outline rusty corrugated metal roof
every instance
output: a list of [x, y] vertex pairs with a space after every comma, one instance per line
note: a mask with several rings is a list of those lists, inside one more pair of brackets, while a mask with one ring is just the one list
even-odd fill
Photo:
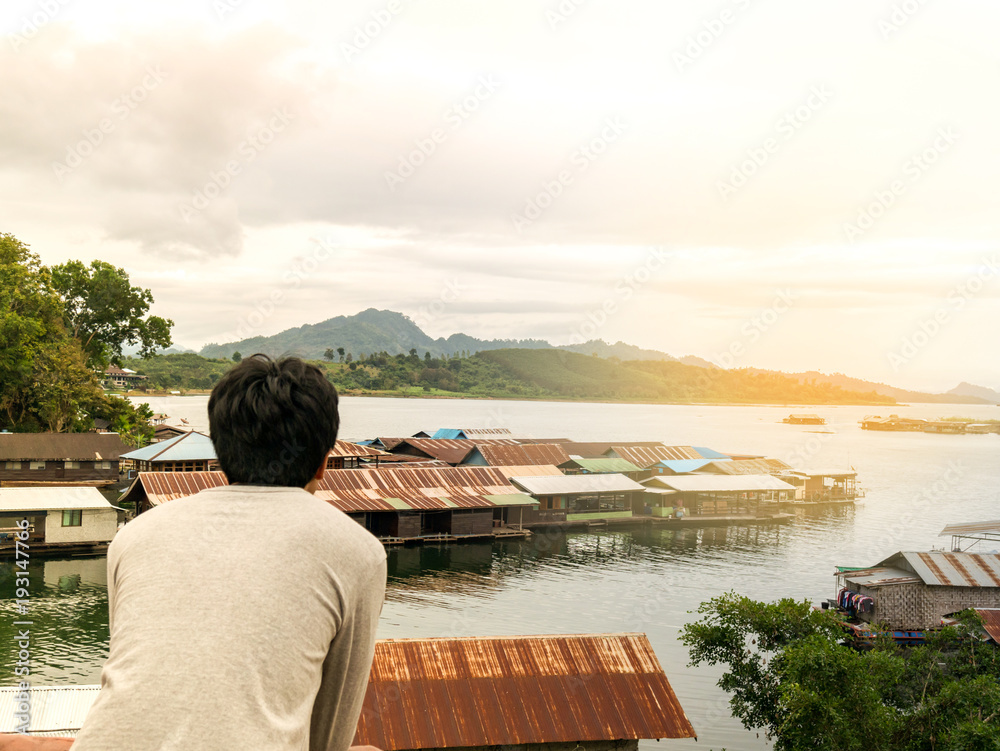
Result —
[[607, 634], [599, 635], [572, 635], [385, 640], [377, 643], [367, 691], [354, 744], [371, 744], [385, 751], [612, 740], [695, 737], [695, 733], [644, 634]]
[[568, 454], [558, 444], [524, 444], [516, 445], [494, 444], [482, 444], [477, 442], [476, 448], [490, 466], [557, 465], [569, 460]]
[[975, 611], [983, 620], [985, 629], [989, 635], [995, 642], [1000, 643], [1000, 609], [975, 609]]
[[660, 444], [655, 446], [644, 446], [614, 445], [606, 454], [613, 452], [617, 457], [625, 459], [642, 468], [648, 468], [664, 460], [701, 459], [701, 455], [691, 446], [668, 446]]
[[660, 441], [646, 442], [587, 442], [563, 441], [560, 444], [567, 454], [574, 456], [580, 456], [584, 458], [601, 458], [615, 446], [632, 447], [658, 447], [663, 445]]
[[[326, 470], [315, 495], [346, 512], [401, 510], [391, 501], [395, 500], [412, 509], [491, 508], [497, 505], [485, 496], [523, 494], [512, 485], [502, 468], [478, 467], [457, 468], [449, 467], [411, 468], [406, 471], [387, 469]], [[121, 500], [136, 500], [144, 492], [151, 505], [159, 505], [165, 502], [194, 494], [208, 488], [228, 484], [223, 472], [141, 472]], [[525, 495], [525, 505], [533, 505], [536, 501]]]
[[749, 475], [772, 474], [783, 472], [792, 469], [790, 465], [778, 459], [767, 458], [759, 459], [731, 460], [722, 460], [714, 461], [699, 471], [716, 471], [721, 474], [730, 475]]
[[930, 586], [991, 587], [1000, 587], [1000, 554], [980, 554], [961, 552], [929, 551], [931, 552], [899, 552], [879, 563], [877, 566], [904, 565], [918, 575], [924, 583]]
[[341, 440], [337, 440], [334, 447], [330, 451], [329, 457], [362, 457], [387, 456], [386, 452], [367, 446], [357, 444]]
[[120, 438], [117, 433], [0, 433], [0, 460], [9, 461], [47, 460], [62, 461], [68, 460], [73, 461], [110, 461], [117, 460], [122, 454], [131, 450]]

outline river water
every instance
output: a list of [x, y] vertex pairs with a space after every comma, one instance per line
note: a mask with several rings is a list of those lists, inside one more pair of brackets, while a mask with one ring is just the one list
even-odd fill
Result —
[[[787, 596], [815, 601], [834, 595], [834, 566], [872, 564], [899, 550], [922, 550], [949, 545], [939, 533], [947, 523], [1000, 519], [1000, 435], [945, 435], [861, 431], [857, 421], [869, 413], [935, 418], [955, 415], [983, 419], [1000, 417], [1000, 407], [939, 404], [886, 408], [858, 407], [691, 406], [495, 401], [343, 398], [341, 435], [348, 438], [407, 435], [441, 427], [501, 426], [539, 438], [567, 437], [576, 440], [653, 440], [778, 457], [802, 468], [855, 466], [868, 496], [854, 507], [798, 509], [792, 522], [782, 525], [678, 530], [638, 530], [534, 536], [530, 541], [410, 547], [389, 549], [389, 583], [379, 633], [382, 638], [641, 631], [647, 634], [700, 740], [668, 742], [671, 749], [762, 749], [770, 746], [729, 716], [726, 695], [715, 686], [719, 673], [711, 668], [691, 668], [677, 633], [702, 601], [731, 589], [763, 601]], [[35, 685], [97, 684], [108, 641], [105, 559], [32, 561], [31, 607]], [[0, 686], [13, 683], [13, 567], [0, 562]], [[207, 397], [150, 398], [151, 408], [205, 431]], [[790, 426], [779, 421], [791, 411], [817, 412], [829, 420], [825, 427]], [[658, 746], [652, 741], [639, 744], [648, 751]]]

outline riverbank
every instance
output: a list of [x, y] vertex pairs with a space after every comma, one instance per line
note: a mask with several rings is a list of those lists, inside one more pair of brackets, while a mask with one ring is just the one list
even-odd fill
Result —
[[[337, 389], [340, 397], [414, 399], [464, 401], [502, 401], [638, 405], [679, 406], [746, 407], [764, 407], [791, 408], [807, 406], [828, 407], [871, 406], [886, 407], [884, 403], [874, 403], [865, 401], [820, 403], [812, 402], [717, 401], [689, 401], [667, 400], [590, 398], [584, 397], [575, 398], [554, 396], [514, 396], [502, 393], [488, 394], [437, 391], [427, 392], [422, 389], [400, 389], [388, 391], [374, 391], [354, 389]], [[152, 398], [206, 396], [211, 395], [211, 389], [184, 389], [179, 392], [172, 390], [118, 391], [113, 394], [140, 401], [146, 397]], [[893, 408], [912, 406], [908, 404], [893, 404]]]

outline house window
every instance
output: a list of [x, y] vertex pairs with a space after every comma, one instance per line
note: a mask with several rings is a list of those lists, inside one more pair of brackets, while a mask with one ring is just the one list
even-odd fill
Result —
[[29, 463], [29, 470], [44, 470], [47, 464], [43, 461], [33, 461]]
[[62, 527], [77, 527], [82, 526], [82, 509], [77, 509], [75, 510], [63, 510], [62, 521]]
[[6, 461], [3, 467], [7, 470], [21, 470], [21, 462], [17, 461]]
[[64, 469], [80, 469], [80, 461], [64, 461]]
[[111, 461], [95, 461], [94, 463], [95, 469], [110, 470], [111, 468]]

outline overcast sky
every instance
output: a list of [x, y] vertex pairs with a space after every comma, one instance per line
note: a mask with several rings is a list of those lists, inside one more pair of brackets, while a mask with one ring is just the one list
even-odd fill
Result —
[[538, 337], [558, 343], [597, 338], [708, 358], [726, 365], [839, 372], [913, 388], [945, 390], [964, 380], [1000, 388], [1000, 234], [1000, 106], [998, 100], [1000, 4], [990, 0], [847, 0], [821, 4], [790, 0], [541, 0], [346, 0], [330, 5], [264, 0], [185, 0], [153, 4], [107, 0], [7, 0], [0, 19], [0, 231], [13, 232], [48, 263], [99, 258], [121, 266], [156, 298], [155, 312], [175, 320], [174, 341], [190, 348], [234, 339], [236, 331], [267, 334], [376, 306], [410, 314], [431, 336]]

